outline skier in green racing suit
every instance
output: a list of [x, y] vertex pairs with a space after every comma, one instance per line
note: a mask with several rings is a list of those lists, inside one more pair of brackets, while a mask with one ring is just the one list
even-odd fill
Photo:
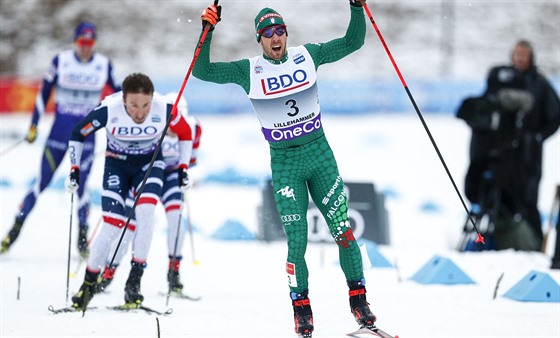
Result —
[[308, 294], [308, 270], [305, 259], [308, 229], [306, 217], [310, 195], [322, 214], [339, 248], [340, 263], [347, 281], [351, 310], [357, 322], [363, 327], [374, 328], [376, 318], [370, 309], [365, 294], [365, 282], [361, 254], [348, 220], [348, 203], [343, 181], [340, 176], [336, 161], [323, 131], [317, 87], [317, 70], [320, 65], [337, 61], [357, 50], [364, 44], [366, 28], [361, 0], [350, 0], [351, 13], [349, 26], [344, 36], [325, 43], [311, 43], [287, 49], [288, 32], [282, 16], [271, 8], [263, 8], [255, 18], [256, 39], [262, 46], [263, 54], [257, 57], [229, 62], [210, 62], [210, 48], [214, 27], [220, 20], [221, 6], [213, 5], [204, 10], [201, 17], [203, 26], [210, 25], [192, 74], [202, 80], [220, 84], [233, 83], [240, 85], [246, 92], [260, 121], [265, 139], [269, 142], [273, 188], [277, 208], [287, 237], [288, 251], [286, 267], [294, 312], [295, 330], [298, 335], [309, 338], [313, 329], [313, 319]]

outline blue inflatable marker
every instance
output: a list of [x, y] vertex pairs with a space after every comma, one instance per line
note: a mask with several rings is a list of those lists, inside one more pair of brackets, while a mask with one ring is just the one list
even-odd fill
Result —
[[12, 186], [13, 185], [11, 180], [5, 179], [0, 179], [0, 187], [7, 188], [11, 188]]
[[439, 213], [441, 212], [441, 208], [436, 202], [432, 201], [426, 201], [420, 206], [420, 210], [423, 212], [434, 213]]
[[258, 186], [262, 181], [256, 177], [245, 174], [240, 172], [236, 169], [232, 167], [229, 167], [224, 170], [220, 172], [212, 172], [203, 179], [204, 183], [215, 183], [236, 185], [237, 184], [241, 185]]
[[431, 259], [418, 271], [410, 278], [413, 280], [421, 284], [472, 284], [476, 283], [454, 263], [450, 259], [436, 255]]
[[238, 221], [234, 220], [227, 220], [224, 225], [215, 231], [211, 236], [211, 238], [221, 240], [255, 240], [255, 236], [249, 231], [247, 229], [243, 224]]
[[553, 280], [551, 276], [545, 273], [536, 271], [533, 270], [517, 283], [502, 296], [504, 297], [519, 301], [536, 302], [560, 302], [560, 285]]

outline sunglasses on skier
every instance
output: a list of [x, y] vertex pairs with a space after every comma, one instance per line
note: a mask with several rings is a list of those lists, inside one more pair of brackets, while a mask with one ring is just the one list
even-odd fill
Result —
[[286, 33], [286, 25], [277, 25], [273, 26], [269, 26], [262, 29], [259, 32], [260, 35], [267, 38], [271, 38], [276, 32], [276, 35], [281, 36]]

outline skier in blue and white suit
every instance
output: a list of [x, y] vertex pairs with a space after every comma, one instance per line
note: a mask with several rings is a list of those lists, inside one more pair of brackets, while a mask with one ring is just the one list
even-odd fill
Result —
[[[25, 197], [15, 218], [14, 225], [2, 242], [1, 252], [6, 252], [17, 238], [25, 220], [34, 207], [39, 195], [50, 183], [56, 170], [62, 161], [67, 149], [69, 134], [74, 125], [99, 104], [104, 87], [109, 86], [113, 93], [121, 89], [114, 80], [112, 63], [107, 57], [94, 51], [96, 39], [96, 28], [92, 23], [84, 22], [76, 27], [74, 38], [75, 44], [75, 50], [62, 51], [54, 57], [44, 77], [40, 90], [37, 95], [31, 123], [26, 138], [27, 142], [31, 143], [35, 141], [37, 136], [37, 126], [53, 90], [54, 90], [55, 118], [43, 152], [40, 170], [34, 184]], [[87, 179], [92, 166], [95, 139], [93, 134], [85, 140], [81, 166], [82, 171], [80, 186], [78, 190], [79, 202], [78, 212], [79, 226], [78, 249], [83, 256], [87, 255], [87, 241], [89, 204], [89, 199], [86, 188]]]
[[[79, 292], [72, 298], [74, 307], [81, 310], [85, 308], [93, 296], [98, 277], [112, 247], [120, 237], [129, 217], [125, 211], [125, 202], [128, 192], [132, 189], [135, 195], [139, 194], [134, 212], [136, 217], [136, 236], [129, 277], [125, 287], [125, 303], [131, 307], [137, 307], [143, 302], [143, 297], [140, 293], [140, 283], [146, 264], [153, 233], [155, 207], [160, 197], [163, 184], [163, 174], [165, 166], [161, 151], [157, 151], [150, 171], [148, 169], [170, 118], [169, 129], [178, 135], [179, 158], [177, 167], [179, 186], [185, 186], [189, 183], [187, 171], [192, 149], [192, 132], [184, 117], [176, 111], [172, 114], [173, 105], [167, 103], [162, 96], [154, 93], [154, 88], [150, 78], [143, 74], [135, 73], [126, 77], [123, 83], [123, 91], [112, 95], [73, 128], [69, 143], [71, 170], [66, 187], [72, 192], [79, 188], [80, 163], [85, 137], [103, 128], [106, 128], [107, 144], [104, 172], [102, 201], [103, 225], [98, 236], [92, 245], [84, 280]], [[148, 175], [142, 190], [142, 183], [146, 175]]]
[[[164, 182], [162, 190], [161, 202], [164, 206], [167, 219], [167, 234], [169, 265], [167, 277], [171, 294], [178, 295], [182, 293], [183, 285], [180, 280], [179, 271], [183, 256], [182, 252], [185, 230], [180, 221], [184, 194], [187, 187], [180, 187], [177, 168], [180, 164], [180, 150], [177, 135], [169, 129], [160, 147], [165, 164], [164, 175]], [[97, 291], [104, 292], [112, 281], [117, 268], [127, 252], [129, 244], [132, 243], [133, 251], [135, 246], [135, 238], [136, 220], [133, 214], [126, 232], [117, 250], [117, 242], [109, 252], [107, 263], [97, 281]], [[193, 141], [189, 169], [197, 164], [197, 154], [201, 138], [202, 128], [197, 118], [189, 114], [187, 100], [181, 96], [177, 106], [178, 112], [184, 116], [192, 131]], [[129, 214], [134, 204], [134, 197], [131, 191], [125, 203], [125, 215]], [[168, 104], [174, 104], [179, 93], [173, 92], [163, 95]], [[193, 184], [191, 179], [188, 184]]]

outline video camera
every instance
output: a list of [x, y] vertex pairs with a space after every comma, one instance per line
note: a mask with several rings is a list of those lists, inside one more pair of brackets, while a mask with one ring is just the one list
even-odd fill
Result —
[[531, 93], [526, 90], [511, 88], [501, 88], [494, 93], [477, 97], [469, 97], [463, 101], [458, 111], [457, 117], [463, 119], [474, 131], [496, 131], [503, 127], [505, 123], [501, 121], [504, 119], [514, 121], [513, 125], [517, 128], [521, 128], [525, 114], [529, 112], [533, 107], [534, 99]]

